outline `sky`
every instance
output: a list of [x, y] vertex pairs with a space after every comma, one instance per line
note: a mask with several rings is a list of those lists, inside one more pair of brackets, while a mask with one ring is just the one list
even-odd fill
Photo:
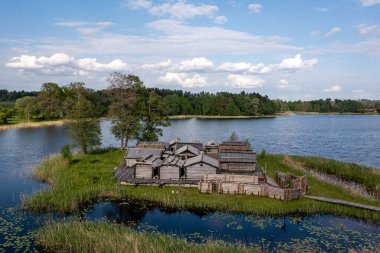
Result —
[[255, 92], [284, 100], [306, 100], [322, 98], [380, 99], [380, 0], [265, 0], [260, 1], [206, 0], [202, 1], [168, 0], [159, 1], [141, 0], [2, 0], [0, 6], [0, 89], [17, 90], [39, 90], [43, 83], [51, 81], [65, 86], [71, 82], [84, 82], [88, 88], [105, 89], [108, 85], [106, 76], [115, 71], [138, 75], [148, 87], [179, 89], [195, 92], [204, 91]]

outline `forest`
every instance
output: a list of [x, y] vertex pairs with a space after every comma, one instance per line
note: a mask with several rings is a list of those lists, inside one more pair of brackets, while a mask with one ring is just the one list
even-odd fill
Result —
[[[255, 92], [251, 93], [243, 91], [239, 93], [221, 92], [213, 93], [205, 92], [193, 93], [186, 91], [155, 88], [146, 88], [141, 80], [141, 82], [146, 94], [154, 94], [161, 103], [164, 109], [159, 113], [163, 116], [182, 115], [210, 115], [233, 116], [252, 116], [271, 115], [288, 111], [295, 112], [336, 113], [373, 113], [380, 112], [380, 101], [365, 100], [337, 99], [323, 99], [307, 101], [285, 101], [277, 99], [271, 99], [266, 96]], [[70, 89], [75, 83], [67, 85], [61, 85], [54, 83], [44, 83], [39, 91], [16, 91], [0, 90], [0, 124], [8, 123], [14, 116], [27, 121], [33, 120], [36, 121], [67, 118], [67, 111], [65, 107], [65, 101], [70, 93]], [[110, 106], [113, 102], [114, 98], [109, 91], [109, 89], [97, 90], [86, 88], [88, 94], [88, 98], [94, 106], [94, 117], [107, 117], [110, 113]], [[114, 73], [109, 76], [116, 75]]]

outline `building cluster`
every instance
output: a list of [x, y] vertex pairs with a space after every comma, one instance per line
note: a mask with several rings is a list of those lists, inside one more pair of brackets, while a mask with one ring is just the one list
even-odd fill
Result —
[[[304, 182], [291, 184], [296, 187], [291, 188], [285, 183], [281, 185], [272, 185], [267, 182], [267, 178], [265, 174], [258, 165], [256, 159], [256, 154], [247, 142], [223, 142], [219, 144], [210, 141], [205, 144], [198, 142], [185, 142], [178, 140], [174, 140], [169, 142], [140, 142], [133, 148], [128, 148], [124, 162], [115, 170], [115, 176], [121, 183], [128, 184], [183, 185], [198, 187], [200, 192], [209, 193], [245, 194], [267, 196], [285, 200], [295, 198], [299, 198], [304, 193], [298, 185], [303, 185]], [[294, 176], [285, 182], [298, 182], [299, 180]], [[283, 174], [275, 178], [278, 182], [283, 178]], [[306, 188], [306, 177], [304, 181]]]

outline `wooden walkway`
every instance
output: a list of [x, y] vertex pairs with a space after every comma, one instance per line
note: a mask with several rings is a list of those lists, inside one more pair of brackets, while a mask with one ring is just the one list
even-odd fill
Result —
[[339, 204], [356, 207], [369, 210], [380, 212], [380, 207], [367, 205], [354, 202], [346, 201], [345, 200], [329, 198], [325, 197], [314, 196], [308, 195], [303, 196], [306, 198], [330, 203]]

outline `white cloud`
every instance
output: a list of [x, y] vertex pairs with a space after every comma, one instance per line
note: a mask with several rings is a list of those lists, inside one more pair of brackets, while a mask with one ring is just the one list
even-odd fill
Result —
[[188, 3], [185, 1], [172, 1], [160, 4], [155, 5], [152, 1], [138, 0], [127, 0], [127, 6], [132, 9], [145, 9], [151, 14], [155, 16], [161, 17], [168, 16], [175, 19], [190, 19], [199, 16], [204, 16], [210, 18], [214, 17], [218, 11], [218, 7], [214, 5], [209, 5], [205, 4], [195, 5]]
[[184, 71], [198, 71], [210, 69], [214, 67], [214, 66], [213, 62], [204, 57], [200, 57], [198, 58], [194, 58], [190, 60], [181, 61], [179, 65], [179, 70]]
[[73, 57], [63, 53], [57, 53], [48, 57], [44, 56], [39, 57], [35, 56], [27, 55], [22, 55], [18, 57], [15, 57], [5, 64], [6, 67], [18, 69], [29, 72], [33, 72], [45, 74], [58, 74], [63, 73], [84, 75], [90, 71], [94, 72], [111, 71], [121, 70], [125, 69], [129, 66], [120, 59], [116, 59], [108, 63], [99, 63], [96, 58], [86, 58], [76, 59]]
[[175, 63], [173, 63], [170, 59], [166, 61], [161, 62], [152, 64], [145, 64], [144, 63], [143, 68], [147, 69], [156, 70], [163, 70], [167, 71], [169, 70], [173, 72], [188, 72], [201, 71], [212, 70], [214, 67], [214, 63], [208, 59], [204, 57], [197, 57], [189, 60], [185, 60]]
[[337, 33], [342, 32], [342, 29], [339, 27], [333, 27], [332, 29], [325, 34], [325, 36], [330, 36]]
[[214, 23], [219, 24], [223, 24], [228, 22], [228, 18], [225, 16], [216, 16], [214, 19]]
[[319, 31], [312, 31], [310, 34], [310, 36], [315, 37], [319, 36], [320, 34], [321, 36], [321, 32]]
[[185, 73], [177, 73], [169, 72], [162, 76], [161, 75], [160, 80], [166, 83], [178, 84], [181, 86], [185, 88], [189, 88], [204, 87], [208, 85], [207, 78], [198, 74], [195, 74], [191, 76], [189, 74]]
[[264, 7], [260, 4], [254, 3], [252, 3], [248, 5], [248, 9], [253, 13], [259, 13], [263, 8]]
[[262, 74], [266, 74], [272, 72], [272, 67], [270, 66], [266, 66], [262, 63], [261, 63], [254, 65], [252, 63], [242, 62], [225, 62], [221, 64], [220, 64], [217, 70], [221, 71], [239, 73], [245, 73]]
[[333, 86], [332, 86], [328, 88], [323, 90], [323, 92], [333, 93], [334, 92], [340, 92], [342, 89], [343, 88], [339, 85], [335, 85]]
[[127, 6], [132, 9], [137, 9], [141, 8], [146, 9], [150, 8], [152, 6], [152, 2], [148, 0], [130, 0], [128, 1], [127, 2]]
[[167, 69], [171, 67], [172, 66], [172, 62], [169, 58], [167, 61], [163, 61], [158, 63], [152, 64], [144, 64], [143, 67], [144, 69], [161, 70]]
[[289, 83], [286, 79], [282, 79], [277, 83], [279, 83], [277, 87], [281, 89], [282, 89], [286, 88]]
[[368, 6], [372, 6], [378, 4], [380, 4], [380, 0], [360, 0], [362, 5], [367, 7]]
[[80, 34], [85, 36], [92, 35], [102, 32], [105, 28], [115, 25], [114, 23], [106, 21], [98, 22], [91, 22], [71, 21], [67, 21], [63, 22], [59, 22], [55, 23], [55, 25], [65, 27], [75, 28], [75, 31]]
[[372, 25], [366, 24], [361, 24], [357, 26], [358, 32], [362, 35], [367, 35], [371, 36], [372, 35], [376, 35], [380, 34], [380, 25], [376, 24]]
[[261, 78], [250, 75], [243, 75], [229, 74], [227, 78], [227, 80], [226, 85], [235, 88], [255, 88], [262, 87], [264, 84], [265, 82], [266, 81]]
[[307, 68], [311, 68], [315, 66], [318, 62], [318, 59], [312, 58], [314, 59], [304, 60], [303, 60], [300, 54], [298, 54], [293, 58], [289, 58], [283, 59], [281, 63], [278, 66], [279, 69], [289, 70], [293, 70]]

